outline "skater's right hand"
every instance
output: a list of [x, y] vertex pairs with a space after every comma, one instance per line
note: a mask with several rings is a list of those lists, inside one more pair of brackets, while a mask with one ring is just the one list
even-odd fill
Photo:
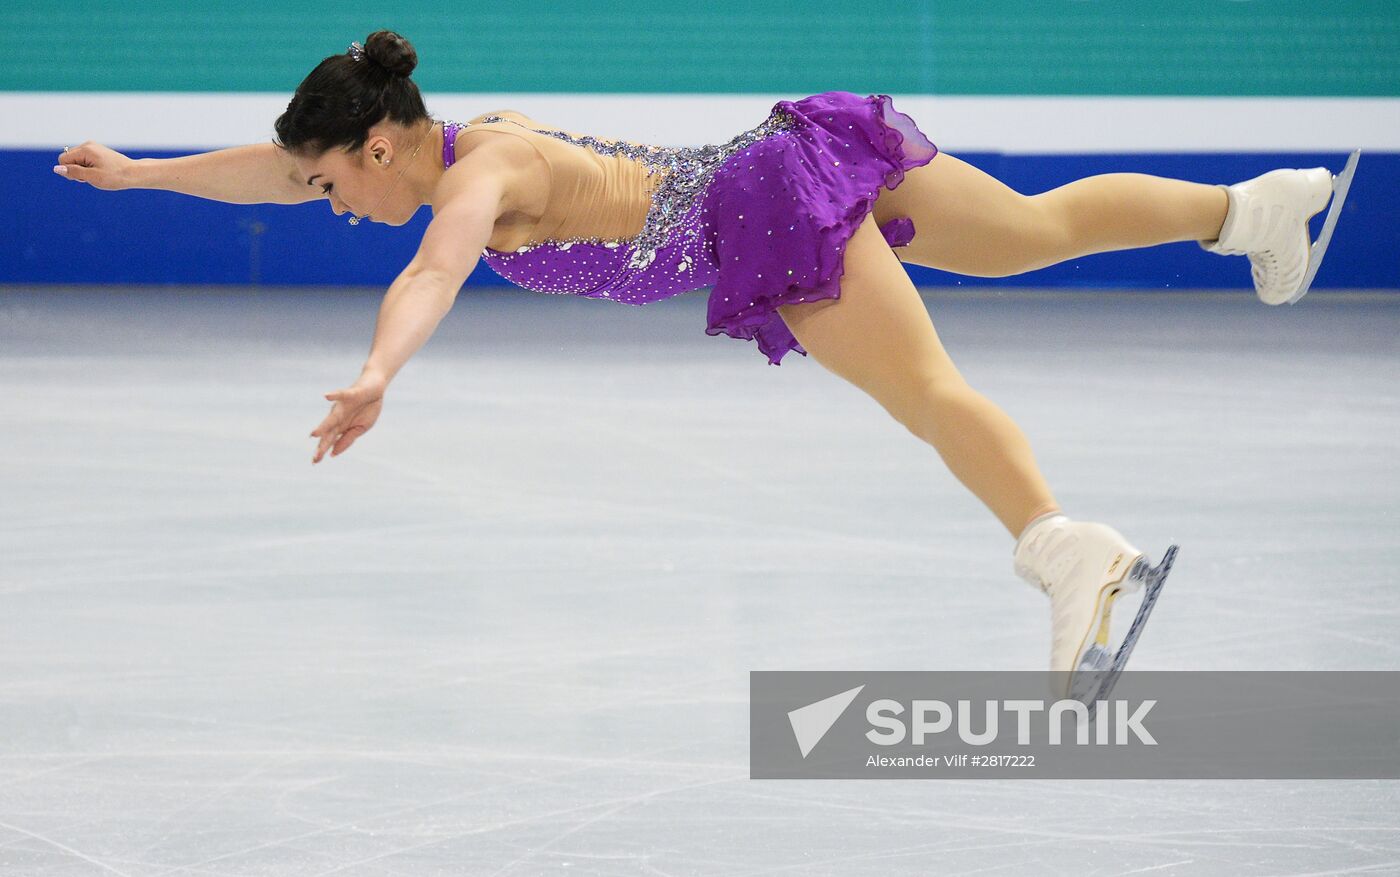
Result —
[[387, 380], [379, 373], [366, 368], [352, 386], [325, 394], [325, 399], [334, 403], [331, 412], [309, 435], [320, 440], [311, 463], [318, 463], [329, 449], [331, 456], [339, 456], [374, 425], [381, 411]]
[[67, 148], [59, 155], [59, 164], [54, 166], [54, 172], [69, 179], [90, 184], [96, 188], [106, 190], [117, 190], [132, 187], [133, 173], [136, 162], [123, 154], [95, 142], [89, 141], [79, 146]]

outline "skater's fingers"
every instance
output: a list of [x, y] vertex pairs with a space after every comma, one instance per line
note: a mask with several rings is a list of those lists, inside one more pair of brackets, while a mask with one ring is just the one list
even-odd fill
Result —
[[338, 404], [311, 433], [311, 437], [323, 437], [328, 433], [332, 433], [336, 431], [336, 427], [340, 420], [339, 408]]
[[91, 182], [94, 169], [78, 164], [60, 164], [54, 166], [54, 172], [71, 180], [82, 182]]
[[317, 429], [313, 431], [313, 435], [319, 438], [316, 451], [312, 462], [315, 463], [320, 461], [331, 446], [341, 433], [338, 425], [339, 420], [334, 411]]
[[66, 147], [60, 154], [58, 158], [59, 164], [69, 166], [77, 165], [91, 167], [97, 162], [94, 153], [85, 145], [77, 147]]
[[365, 428], [361, 426], [352, 426], [342, 433], [336, 442], [331, 452], [331, 456], [338, 456], [350, 447], [358, 437], [365, 432]]

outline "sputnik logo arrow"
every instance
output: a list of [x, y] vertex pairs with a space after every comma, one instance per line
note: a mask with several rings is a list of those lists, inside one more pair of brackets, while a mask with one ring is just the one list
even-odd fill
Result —
[[788, 712], [788, 717], [803, 758], [812, 750], [844, 712], [864, 686], [862, 685]]

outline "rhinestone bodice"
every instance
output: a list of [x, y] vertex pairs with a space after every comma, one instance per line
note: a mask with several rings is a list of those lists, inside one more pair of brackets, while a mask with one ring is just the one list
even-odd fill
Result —
[[[723, 163], [764, 138], [796, 128], [795, 119], [776, 107], [764, 122], [722, 144], [687, 147], [661, 147], [532, 127], [515, 120], [496, 115], [483, 117], [478, 123], [504, 122], [608, 156], [623, 154], [643, 167], [652, 185], [649, 207], [640, 232], [631, 238], [579, 237], [537, 240], [507, 253], [486, 248], [482, 258], [505, 278], [531, 290], [605, 298], [637, 304], [712, 284], [717, 276], [717, 262], [705, 239], [704, 194]], [[452, 163], [451, 140], [464, 125], [447, 126], [452, 137], [444, 148], [445, 164]]]

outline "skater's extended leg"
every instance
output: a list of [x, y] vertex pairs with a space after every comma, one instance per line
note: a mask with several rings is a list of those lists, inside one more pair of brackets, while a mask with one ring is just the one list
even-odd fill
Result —
[[[968, 385], [944, 349], [921, 297], [880, 233], [874, 216], [866, 217], [846, 246], [840, 298], [780, 306], [779, 313], [811, 358], [868, 393], [912, 433], [933, 445], [955, 476], [990, 508], [1017, 540], [1012, 554], [1015, 572], [1050, 596], [1052, 619], [1052, 661], [1057, 695], [1092, 699], [1107, 694], [1136, 640], [1175, 552], [1173, 547], [1156, 570], [1121, 534], [1106, 525], [1071, 520], [1062, 513], [1038, 469], [1025, 436], [1005, 412]], [[1145, 595], [1133, 625], [1121, 644], [1111, 642], [1109, 621], [1118, 595], [1144, 591]]]
[[879, 222], [906, 215], [915, 225], [915, 240], [896, 251], [903, 261], [974, 276], [1010, 276], [1089, 254], [1181, 241], [1212, 240], [1219, 235], [1229, 203], [1224, 190], [1216, 186], [1136, 173], [1111, 173], [1081, 179], [1037, 195], [1020, 194], [992, 176], [947, 153], [939, 153], [928, 165], [909, 171], [896, 190], [881, 190], [875, 211]]
[[1137, 173], [1110, 173], [1083, 178], [1031, 197], [1045, 210], [1067, 238], [1063, 251], [1049, 255], [1059, 261], [1095, 253], [1157, 245], [1165, 243], [1214, 239], [1219, 233], [1229, 204], [1225, 191], [1217, 186]]
[[841, 298], [781, 306], [780, 314], [799, 342], [816, 362], [868, 393], [913, 434], [933, 445], [954, 475], [986, 504], [1015, 538], [1035, 516], [1059, 508], [1036, 463], [1024, 433], [1002, 409], [968, 385], [944, 349], [921, 297], [879, 232], [872, 217], [867, 217], [846, 246]]

